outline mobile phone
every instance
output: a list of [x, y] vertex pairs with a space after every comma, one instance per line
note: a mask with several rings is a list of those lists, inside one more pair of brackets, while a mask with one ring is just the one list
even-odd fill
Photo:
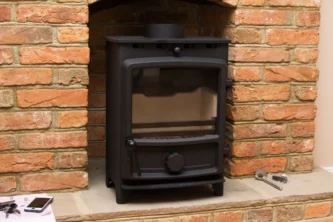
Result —
[[53, 197], [38, 197], [34, 199], [28, 206], [24, 208], [24, 211], [29, 212], [34, 212], [39, 213], [43, 212], [46, 207], [53, 201]]

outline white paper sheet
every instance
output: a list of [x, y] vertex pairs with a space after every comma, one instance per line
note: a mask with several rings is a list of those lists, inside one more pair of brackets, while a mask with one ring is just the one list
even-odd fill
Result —
[[21, 213], [22, 214], [10, 214], [8, 218], [6, 220], [6, 215], [5, 213], [0, 211], [0, 221], [3, 222], [56, 222], [51, 205], [50, 205], [41, 213], [37, 213], [25, 212], [24, 209], [34, 198], [39, 197], [50, 197], [46, 194], [32, 194], [30, 195], [24, 195], [9, 197], [0, 197], [0, 202], [3, 202], [11, 200], [15, 200], [15, 202], [18, 206], [17, 209], [19, 209]]

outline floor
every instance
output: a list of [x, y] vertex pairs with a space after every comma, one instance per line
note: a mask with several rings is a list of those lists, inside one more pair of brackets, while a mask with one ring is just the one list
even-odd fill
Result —
[[187, 212], [213, 209], [217, 207], [222, 208], [262, 201], [277, 201], [289, 198], [302, 198], [302, 196], [310, 196], [333, 193], [333, 174], [330, 173], [320, 168], [316, 168], [312, 173], [290, 175], [288, 184], [283, 185], [283, 191], [280, 191], [264, 183], [253, 178], [239, 179], [227, 179], [225, 183], [224, 197], [214, 197], [210, 187], [195, 187], [183, 189], [140, 191], [133, 194], [133, 202], [119, 206], [115, 201], [115, 194], [114, 189], [110, 189], [105, 186], [104, 177], [104, 159], [95, 158], [97, 159], [89, 159], [89, 189], [82, 191], [71, 193], [53, 193], [54, 199], [53, 207], [56, 217], [61, 221], [79, 221], [82, 219], [98, 220], [118, 216], [130, 217], [132, 215], [149, 214], [160, 214], [174, 212]]

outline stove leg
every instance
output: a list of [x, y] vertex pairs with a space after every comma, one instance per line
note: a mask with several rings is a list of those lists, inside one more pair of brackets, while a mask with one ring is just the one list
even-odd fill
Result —
[[212, 187], [214, 191], [214, 195], [217, 196], [223, 196], [223, 190], [224, 184], [222, 181], [221, 183], [213, 184], [212, 183]]
[[130, 200], [130, 192], [129, 190], [125, 190], [121, 188], [122, 187], [116, 185], [115, 187], [116, 195], [116, 202], [119, 204], [125, 204], [129, 202]]
[[109, 188], [114, 187], [114, 184], [111, 179], [107, 178], [106, 181], [106, 186]]

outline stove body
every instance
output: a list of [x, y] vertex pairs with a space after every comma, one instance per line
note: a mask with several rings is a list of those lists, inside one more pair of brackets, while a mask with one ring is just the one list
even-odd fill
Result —
[[[208, 37], [184, 37], [182, 27], [174, 25], [152, 25], [147, 28], [145, 36], [111, 37], [106, 37], [107, 43], [106, 49], [107, 57], [107, 107], [106, 116], [107, 122], [106, 183], [108, 187], [114, 186], [116, 191], [116, 200], [119, 204], [129, 202], [131, 190], [175, 188], [211, 184], [215, 195], [223, 195], [223, 161], [224, 155], [227, 151], [225, 143], [225, 107], [226, 89], [229, 85], [227, 80], [228, 40]], [[188, 97], [199, 101], [200, 105], [193, 105], [193, 115], [184, 113], [181, 109], [190, 107]], [[178, 104], [173, 102], [177, 96]], [[152, 101], [158, 102], [153, 106]]]

